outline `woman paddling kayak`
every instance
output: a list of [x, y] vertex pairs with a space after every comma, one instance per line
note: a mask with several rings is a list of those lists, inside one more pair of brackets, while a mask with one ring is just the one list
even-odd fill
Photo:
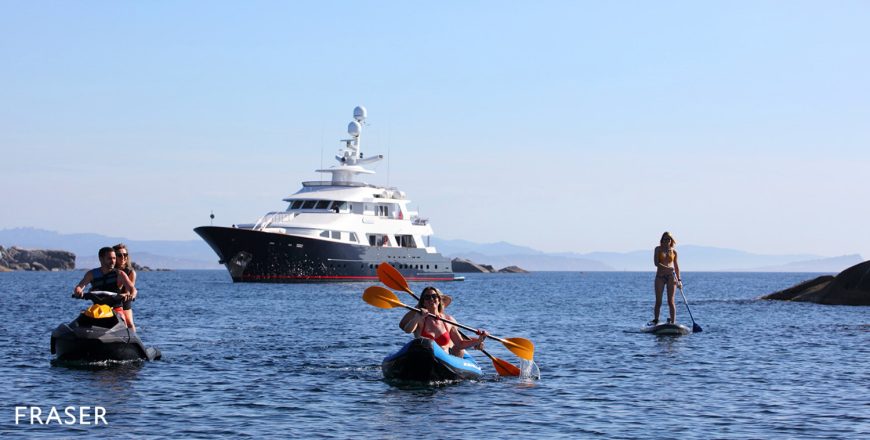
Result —
[[487, 335], [486, 330], [481, 330], [478, 338], [466, 340], [461, 337], [457, 327], [435, 318], [439, 317], [453, 321], [452, 317], [444, 313], [444, 309], [449, 302], [449, 296], [442, 294], [436, 287], [426, 287], [423, 291], [417, 304], [417, 308], [426, 313], [419, 313], [410, 310], [400, 321], [400, 326], [405, 332], [414, 333], [415, 337], [422, 337], [431, 339], [454, 356], [463, 357], [465, 348], [480, 348]]
[[675, 323], [676, 313], [676, 309], [674, 297], [677, 286], [682, 286], [678, 261], [678, 255], [675, 249], [676, 242], [670, 232], [664, 232], [660, 240], [660, 245], [654, 249], [654, 264], [657, 268], [654, 285], [655, 297], [654, 317], [649, 325], [655, 325], [659, 323], [660, 312], [664, 287], [667, 286], [668, 304], [670, 316], [667, 322], [671, 324]]

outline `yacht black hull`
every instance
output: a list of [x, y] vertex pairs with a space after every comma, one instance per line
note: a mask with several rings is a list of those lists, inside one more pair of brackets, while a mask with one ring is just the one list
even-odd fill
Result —
[[397, 268], [407, 280], [420, 282], [439, 281], [454, 281], [450, 260], [438, 253], [428, 253], [425, 249], [398, 247], [377, 247], [336, 242], [276, 233], [237, 228], [212, 226], [203, 226], [194, 229], [213, 249], [227, 269], [234, 282], [272, 282], [276, 283], [317, 282], [377, 281], [376, 267], [382, 262], [387, 262]]

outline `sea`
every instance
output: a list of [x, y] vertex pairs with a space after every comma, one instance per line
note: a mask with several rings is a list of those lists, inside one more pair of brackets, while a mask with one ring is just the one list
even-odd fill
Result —
[[[88, 303], [70, 297], [83, 272], [0, 272], [0, 436], [4, 438], [333, 438], [337, 439], [468, 438], [674, 438], [689, 439], [736, 438], [870, 439], [870, 308], [758, 300], [760, 296], [818, 276], [810, 273], [684, 273], [685, 293], [692, 315], [703, 331], [683, 336], [655, 336], [639, 330], [653, 316], [653, 273], [630, 272], [545, 272], [525, 274], [467, 274], [465, 281], [436, 284], [454, 299], [447, 310], [457, 321], [503, 338], [520, 337], [533, 341], [540, 377], [500, 378], [487, 357], [471, 351], [486, 372], [482, 380], [439, 384], [400, 384], [384, 381], [380, 361], [409, 339], [397, 326], [404, 310], [375, 308], [361, 299], [364, 288], [378, 283], [306, 284], [233, 284], [225, 271], [140, 272], [134, 316], [144, 343], [162, 350], [163, 360], [109, 365], [64, 365], [53, 362], [49, 350], [50, 332], [61, 323], [71, 321]], [[519, 365], [519, 359], [496, 340], [485, 345], [494, 356]], [[678, 321], [692, 328], [692, 320], [678, 292]], [[396, 292], [402, 302], [415, 304], [409, 294]], [[104, 410], [103, 424], [93, 417], [96, 407]], [[30, 417], [34, 406], [43, 414], [36, 421]], [[53, 407], [62, 416], [46, 422]], [[71, 407], [75, 417], [65, 417], [63, 410]], [[411, 283], [417, 293], [426, 285]]]

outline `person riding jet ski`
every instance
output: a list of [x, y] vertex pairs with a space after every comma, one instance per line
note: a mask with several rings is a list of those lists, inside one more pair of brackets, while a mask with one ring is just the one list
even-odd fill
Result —
[[[116, 258], [113, 248], [105, 247], [99, 250], [101, 267], [87, 272], [80, 283], [74, 287], [73, 297], [91, 300], [94, 304], [69, 324], [62, 324], [53, 331], [51, 337], [51, 353], [56, 354], [58, 360], [93, 361], [115, 360], [120, 361], [141, 359], [156, 360], [162, 356], [158, 349], [145, 347], [133, 328], [129, 328], [121, 307], [124, 301], [135, 298], [137, 291], [125, 273], [114, 269]], [[83, 287], [91, 283], [92, 291], [83, 294]], [[123, 285], [127, 293], [123, 294], [119, 293]]]
[[158, 360], [162, 355], [158, 349], [151, 347], [146, 348], [136, 333], [127, 327], [121, 314], [113, 309], [122, 305], [123, 297], [115, 292], [97, 291], [83, 293], [83, 299], [91, 300], [94, 304], [68, 324], [61, 324], [51, 333], [51, 353], [57, 355], [57, 360], [66, 361], [81, 361], [92, 362], [97, 361]]

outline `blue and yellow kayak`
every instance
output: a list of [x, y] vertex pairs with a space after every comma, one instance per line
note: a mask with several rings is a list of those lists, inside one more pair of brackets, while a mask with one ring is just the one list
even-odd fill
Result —
[[463, 358], [451, 355], [430, 339], [424, 338], [416, 338], [404, 345], [399, 351], [384, 358], [382, 365], [383, 375], [387, 379], [428, 382], [453, 381], [480, 378], [483, 374], [481, 369], [474, 359], [466, 352]]

